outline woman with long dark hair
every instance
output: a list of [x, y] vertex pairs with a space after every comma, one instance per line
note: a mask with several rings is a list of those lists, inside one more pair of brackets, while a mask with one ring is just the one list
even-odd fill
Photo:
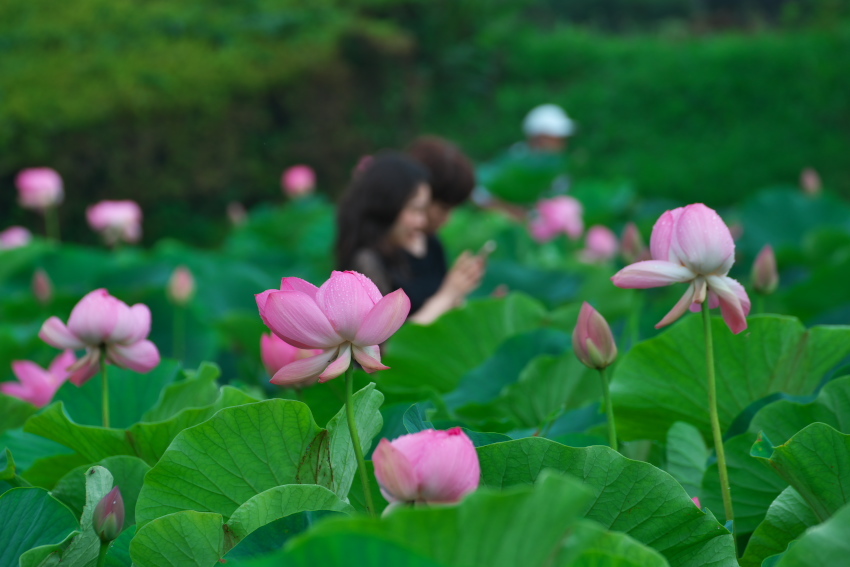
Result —
[[427, 233], [428, 223], [427, 211], [431, 200], [431, 191], [428, 181], [428, 171], [403, 153], [385, 152], [377, 155], [356, 175], [339, 203], [337, 221], [338, 229], [336, 249], [338, 268], [357, 271], [369, 277], [384, 294], [402, 287], [411, 300], [411, 321], [429, 324], [443, 313], [463, 302], [467, 295], [477, 287], [483, 274], [483, 260], [467, 252], [460, 257], [451, 270], [447, 270], [444, 251], [438, 240]]

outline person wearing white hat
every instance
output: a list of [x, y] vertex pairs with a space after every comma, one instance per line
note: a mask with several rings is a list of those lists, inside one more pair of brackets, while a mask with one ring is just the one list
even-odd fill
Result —
[[530, 148], [535, 151], [554, 152], [564, 151], [568, 138], [575, 132], [575, 124], [560, 106], [553, 104], [543, 104], [532, 109], [526, 116], [523, 122], [523, 130], [525, 134]]

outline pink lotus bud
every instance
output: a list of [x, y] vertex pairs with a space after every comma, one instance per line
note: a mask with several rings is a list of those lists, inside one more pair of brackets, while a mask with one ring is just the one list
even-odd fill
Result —
[[779, 278], [775, 255], [771, 246], [767, 244], [762, 249], [758, 255], [753, 265], [751, 279], [754, 290], [758, 293], [764, 295], [770, 295], [778, 288]]
[[296, 361], [315, 356], [323, 352], [317, 349], [302, 349], [292, 346], [273, 334], [261, 335], [261, 357], [265, 368], [269, 375], [273, 376], [281, 369], [285, 366]]
[[247, 212], [244, 206], [239, 202], [234, 201], [229, 203], [228, 203], [226, 211], [229, 220], [233, 226], [239, 226], [245, 223], [247, 219]]
[[125, 511], [123, 499], [119, 487], [116, 486], [105, 496], [101, 500], [95, 508], [92, 519], [94, 530], [103, 542], [110, 542], [118, 538], [123, 528], [125, 517]]
[[532, 236], [537, 240], [543, 242], [550, 240], [562, 232], [573, 240], [577, 240], [582, 234], [584, 230], [583, 213], [583, 207], [577, 199], [569, 196], [559, 196], [551, 199], [541, 200], [536, 207], [537, 217], [531, 221], [530, 229]]
[[457, 427], [444, 431], [430, 429], [399, 437], [391, 442], [385, 438], [381, 440], [373, 455], [375, 474], [383, 495], [390, 502], [417, 503], [452, 503], [460, 500], [478, 487], [480, 479], [480, 465], [474, 445], [461, 428]]
[[324, 382], [340, 376], [349, 368], [352, 357], [369, 373], [389, 368], [381, 363], [380, 345], [396, 332], [405, 321], [410, 309], [410, 300], [401, 288], [383, 297], [377, 287], [368, 277], [353, 271], [334, 271], [329, 279], [319, 288], [302, 279], [291, 277], [282, 279], [280, 290], [268, 290], [256, 295], [260, 316], [273, 333], [291, 345], [304, 349], [319, 349], [321, 354], [285, 365], [273, 377], [271, 383], [287, 386], [312, 384], [316, 381]]
[[800, 177], [800, 184], [804, 192], [808, 195], [812, 196], [819, 195], [822, 191], [822, 184], [820, 176], [816, 170], [810, 167], [802, 170]]
[[43, 167], [26, 169], [20, 172], [15, 180], [19, 193], [19, 202], [22, 207], [30, 209], [41, 210], [60, 204], [64, 196], [62, 179], [56, 171], [50, 168]]
[[142, 210], [136, 202], [128, 200], [122, 201], [102, 201], [88, 208], [86, 212], [88, 222], [92, 229], [102, 234], [105, 241], [110, 246], [122, 241], [132, 243], [139, 242], [141, 234]]
[[42, 326], [38, 336], [50, 345], [58, 348], [75, 350], [86, 349], [86, 354], [71, 367], [70, 381], [79, 387], [99, 372], [101, 353], [105, 351], [107, 362], [145, 374], [160, 364], [160, 355], [155, 345], [145, 338], [150, 334], [151, 318], [150, 310], [146, 305], [136, 304], [131, 307], [111, 295], [104, 289], [98, 289], [84, 296], [71, 311], [67, 326], [57, 317], [51, 317]]
[[604, 226], [600, 225], [595, 225], [588, 230], [586, 237], [586, 243], [585, 247], [581, 252], [581, 257], [584, 261], [591, 262], [605, 262], [614, 258], [619, 248], [619, 244], [616, 236], [611, 230]]
[[18, 226], [12, 226], [0, 233], [0, 250], [7, 250], [22, 247], [28, 245], [32, 239], [32, 234], [28, 229]]
[[291, 197], [298, 197], [303, 196], [312, 192], [315, 186], [316, 181], [314, 172], [309, 166], [303, 165], [296, 165], [285, 170], [282, 176], [282, 186], [286, 194]]
[[55, 394], [70, 376], [69, 367], [76, 363], [76, 358], [72, 350], [66, 350], [54, 359], [47, 370], [31, 361], [12, 361], [12, 369], [19, 382], [6, 382], [0, 383], [0, 389], [4, 394], [18, 398], [39, 407], [45, 406], [51, 402]]
[[697, 508], [701, 509], [701, 505], [700, 501], [698, 497], [693, 497], [692, 500], [696, 506]]
[[42, 305], [48, 304], [51, 300], [53, 296], [53, 285], [47, 273], [43, 269], [39, 268], [34, 273], [32, 283], [32, 287], [33, 293]]
[[651, 259], [651, 255], [644, 241], [636, 224], [630, 221], [625, 227], [621, 242], [621, 252], [623, 257], [627, 262], [632, 263]]
[[195, 280], [189, 269], [184, 266], [178, 266], [174, 271], [171, 276], [168, 283], [167, 290], [168, 297], [174, 304], [182, 306], [186, 305], [193, 298], [195, 291]]
[[578, 322], [572, 336], [574, 352], [583, 364], [594, 369], [604, 369], [613, 363], [617, 356], [617, 348], [609, 326], [605, 319], [588, 303], [584, 302], [579, 314]]

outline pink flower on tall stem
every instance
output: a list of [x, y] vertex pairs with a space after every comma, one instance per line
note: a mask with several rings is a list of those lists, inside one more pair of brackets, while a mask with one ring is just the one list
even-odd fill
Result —
[[392, 441], [382, 439], [373, 454], [375, 473], [383, 495], [391, 503], [455, 503], [478, 487], [480, 479], [480, 466], [477, 453], [471, 440], [458, 426], [447, 431], [429, 429], [400, 437]]
[[268, 290], [256, 296], [259, 312], [266, 325], [279, 337], [291, 345], [303, 349], [320, 349], [322, 354], [290, 363], [278, 371], [270, 381], [280, 385], [306, 385], [318, 381], [323, 382], [338, 377], [348, 369], [352, 356], [368, 372], [387, 369], [381, 362], [379, 346], [398, 330], [405, 321], [410, 309], [410, 302], [406, 294], [399, 289], [383, 297], [373, 282], [364, 275], [352, 271], [336, 272], [319, 288], [299, 278], [283, 278], [280, 290]]
[[559, 234], [566, 234], [571, 240], [578, 240], [584, 231], [583, 208], [580, 202], [572, 196], [559, 196], [539, 201], [536, 208], [537, 216], [532, 221], [529, 227], [533, 238], [539, 242], [546, 242], [552, 240]]
[[86, 212], [88, 222], [92, 229], [101, 234], [108, 245], [112, 246], [121, 241], [132, 243], [138, 242], [141, 237], [142, 210], [136, 202], [130, 200], [116, 201], [105, 200], [89, 207]]
[[50, 317], [43, 325], [39, 333], [40, 338], [54, 347], [73, 350], [86, 349], [86, 354], [72, 366], [70, 380], [80, 387], [100, 370], [102, 356], [117, 366], [145, 373], [156, 367], [161, 360], [157, 347], [145, 338], [150, 334], [151, 314], [147, 305], [137, 304], [131, 307], [111, 295], [103, 288], [89, 293], [81, 299], [71, 312], [67, 326], [57, 317]]
[[666, 212], [659, 218], [653, 229], [650, 241], [651, 260], [638, 262], [625, 267], [611, 278], [617, 287], [639, 289], [666, 286], [675, 283], [689, 283], [688, 289], [676, 305], [655, 327], [659, 328], [674, 322], [690, 308], [698, 310], [706, 300], [710, 308], [720, 306], [723, 317], [730, 329], [735, 333], [739, 333], [747, 328], [746, 316], [750, 310], [750, 300], [742, 285], [727, 275], [734, 262], [734, 243], [728, 227], [716, 212], [703, 204], [693, 204]]
[[312, 192], [315, 187], [316, 182], [315, 173], [309, 166], [303, 165], [295, 165], [284, 171], [281, 180], [282, 186], [286, 194], [291, 197], [298, 197], [306, 195]]
[[61, 178], [55, 170], [46, 167], [26, 169], [20, 172], [16, 178], [16, 183], [19, 193], [19, 203], [24, 208], [42, 211], [60, 204], [64, 197], [63, 183]]
[[7, 250], [22, 247], [28, 245], [32, 239], [32, 233], [27, 229], [20, 226], [12, 226], [0, 233], [0, 250]]
[[7, 395], [29, 402], [38, 407], [42, 407], [50, 403], [58, 390], [70, 375], [68, 369], [77, 360], [72, 350], [66, 350], [60, 354], [52, 361], [47, 370], [32, 361], [12, 361], [12, 370], [20, 382], [6, 382], [0, 383], [0, 391]]
[[190, 302], [196, 290], [196, 286], [194, 277], [189, 269], [185, 266], [181, 266], [176, 267], [169, 279], [166, 290], [168, 297], [172, 303], [180, 306], [184, 306]]
[[285, 366], [294, 362], [321, 354], [323, 350], [313, 349], [301, 349], [293, 346], [287, 343], [274, 334], [265, 334], [261, 336], [261, 357], [265, 368], [269, 375], [273, 376], [281, 369]]

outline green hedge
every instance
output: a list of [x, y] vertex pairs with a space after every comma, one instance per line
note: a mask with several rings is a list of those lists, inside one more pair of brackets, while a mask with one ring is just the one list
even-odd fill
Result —
[[719, 36], [609, 36], [554, 24], [542, 29], [534, 22], [532, 0], [472, 1], [375, 0], [302, 2], [279, 0], [116, 3], [105, 0], [82, 0], [67, 6], [44, 0], [0, 4], [0, 187], [0, 228], [15, 223], [39, 229], [37, 217], [14, 206], [13, 177], [20, 168], [51, 164], [65, 177], [68, 199], [62, 209], [64, 234], [77, 241], [94, 241], [84, 222], [84, 207], [103, 198], [135, 198], [143, 204], [147, 243], [167, 234], [210, 245], [222, 238], [226, 203], [236, 199], [250, 205], [279, 197], [279, 172], [291, 163], [304, 162], [316, 166], [322, 191], [338, 194], [360, 155], [384, 146], [402, 146], [420, 132], [435, 132], [455, 139], [477, 159], [486, 160], [521, 136], [520, 119], [533, 104], [558, 101], [578, 120], [580, 131], [571, 143], [571, 162], [576, 178], [629, 179], [641, 194], [722, 206], [767, 185], [793, 182], [803, 166], [819, 168], [828, 187], [850, 196], [850, 172], [844, 167], [850, 118], [850, 81], [837, 54], [850, 50], [850, 30], [845, 28]]

